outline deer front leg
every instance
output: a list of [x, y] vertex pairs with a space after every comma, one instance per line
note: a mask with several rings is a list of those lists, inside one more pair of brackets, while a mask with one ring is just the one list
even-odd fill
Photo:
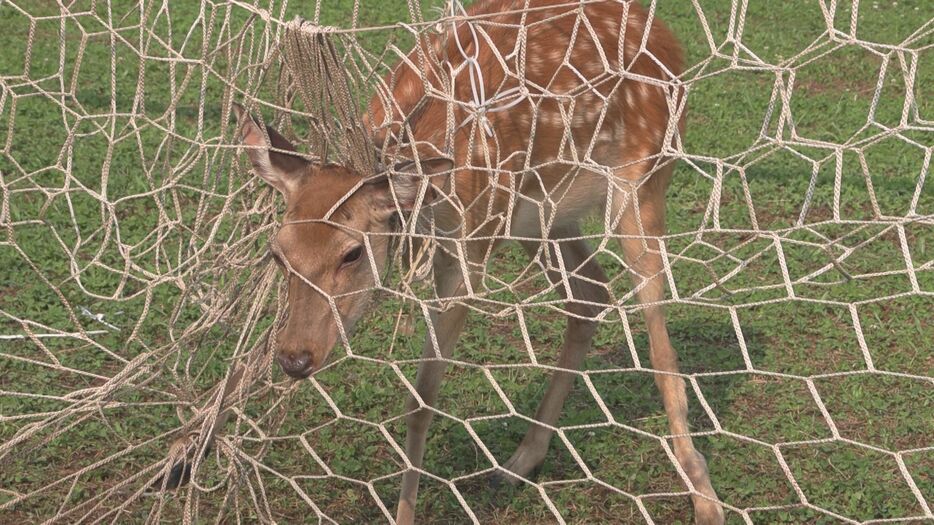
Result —
[[[450, 356], [464, 326], [468, 309], [459, 303], [440, 313], [432, 312], [431, 317], [434, 339], [430, 330], [423, 349], [422, 358], [417, 372], [415, 389], [419, 397], [411, 396], [406, 405], [407, 414], [406, 455], [411, 466], [404, 472], [396, 519], [397, 524], [409, 525], [414, 523], [415, 506], [420, 475], [419, 469], [422, 465], [428, 428], [433, 417], [433, 412], [425, 407], [432, 406], [437, 398], [446, 365], [440, 358], [446, 358]], [[434, 265], [436, 288], [439, 297], [450, 297], [464, 293], [462, 271], [453, 258], [439, 253]]]
[[[538, 423], [531, 426], [514, 454], [503, 466], [507, 471], [524, 478], [544, 461], [557, 422], [576, 376], [571, 370], [578, 370], [591, 345], [591, 341], [597, 326], [592, 318], [600, 312], [600, 304], [607, 304], [606, 276], [594, 257], [592, 251], [587, 242], [581, 239], [560, 241], [559, 250], [568, 286], [564, 286], [562, 273], [558, 271], [557, 254], [552, 243], [545, 251], [550, 262], [547, 274], [550, 281], [558, 287], [567, 301], [567, 326], [558, 365], [561, 370], [554, 371], [535, 417]], [[552, 235], [556, 238], [573, 238], [581, 236], [579, 228], [570, 227]], [[531, 257], [535, 257], [539, 243], [524, 243], [524, 247]], [[499, 474], [493, 479], [516, 483], [520, 480], [514, 476]], [[567, 287], [571, 292], [571, 297], [567, 293]]]

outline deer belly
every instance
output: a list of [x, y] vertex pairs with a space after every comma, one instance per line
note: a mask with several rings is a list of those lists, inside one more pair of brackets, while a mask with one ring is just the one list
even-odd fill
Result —
[[539, 239], [555, 236], [561, 237], [560, 232], [579, 223], [581, 219], [597, 208], [602, 208], [605, 203], [607, 191], [606, 176], [595, 173], [581, 172], [572, 178], [568, 177], [565, 182], [554, 187], [547, 195], [541, 192], [527, 193], [515, 199], [508, 231], [510, 236]]

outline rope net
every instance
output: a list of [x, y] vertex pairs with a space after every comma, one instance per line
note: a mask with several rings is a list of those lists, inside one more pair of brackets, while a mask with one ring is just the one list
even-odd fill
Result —
[[[403, 475], [408, 397], [420, 362], [439, 360], [449, 364], [434, 412], [415, 515], [422, 522], [663, 522], [691, 519], [691, 494], [656, 387], [641, 301], [618, 242], [634, 239], [665, 263], [650, 279], [665, 281], [664, 305], [685, 381], [691, 437], [704, 456], [727, 517], [744, 523], [934, 520], [934, 193], [930, 180], [934, 107], [921, 94], [934, 83], [934, 22], [927, 2], [784, 2], [782, 7], [739, 1], [645, 4], [643, 24], [663, 19], [687, 49], [684, 72], [667, 71], [646, 39], [631, 39], [658, 76], [641, 76], [619, 58], [593, 50], [601, 20], [592, 20], [580, 2], [556, 3], [551, 11], [507, 1], [501, 17], [471, 14], [460, 2], [6, 2], [0, 5], [5, 48], [0, 62], [0, 522], [121, 523], [394, 520]], [[234, 101], [296, 144], [303, 157], [372, 174], [420, 147], [404, 151], [421, 104], [374, 123], [371, 98], [393, 108], [394, 69], [402, 60], [427, 89], [430, 111], [443, 110], [433, 153], [452, 156], [454, 137], [470, 137], [474, 173], [500, 181], [512, 174], [529, 183], [556, 167], [576, 179], [595, 174], [607, 182], [629, 165], [599, 156], [599, 126], [592, 136], [581, 136], [575, 119], [613, 118], [611, 85], [665, 91], [670, 119], [658, 128], [665, 146], [647, 157], [678, 160], [667, 198], [668, 232], [653, 244], [645, 233], [621, 234], [610, 196], [579, 231], [562, 229], [552, 213], [571, 192], [519, 193], [517, 178], [496, 190], [510, 195], [503, 207], [478, 210], [462, 202], [461, 213], [480, 214], [491, 222], [519, 216], [524, 206], [543, 233], [535, 237], [506, 226], [480, 232], [442, 232], [426, 204], [402, 215], [387, 269], [374, 277], [373, 298], [354, 330], [339, 329], [339, 341], [325, 367], [307, 380], [293, 381], [276, 364], [277, 327], [289, 316], [287, 282], [270, 255], [270, 243], [285, 224], [283, 198], [254, 174], [239, 136]], [[527, 430], [559, 356], [565, 319], [597, 321], [592, 350], [575, 376], [544, 465], [512, 487], [487, 487], [490, 475], [500, 471]], [[531, 258], [516, 243], [462, 263], [470, 275], [467, 291], [447, 300], [435, 285], [431, 261], [449, 246], [442, 239], [520, 240], [530, 247]], [[541, 26], [561, 19], [574, 31], [559, 37], [561, 65], [579, 80], [572, 90], [522, 80], [537, 63], [525, 60], [535, 18]], [[501, 123], [518, 115], [559, 117], [557, 137], [531, 137], [529, 144], [558, 143], [553, 154], [535, 157], [502, 145], [513, 141]], [[422, 341], [439, 342], [429, 317], [461, 304], [469, 310], [467, 327], [451, 356], [421, 354]], [[564, 253], [585, 242], [610, 279], [603, 284], [568, 266]], [[608, 299], [587, 305], [587, 315], [561, 295], [582, 279]], [[491, 52], [505, 79], [494, 83], [477, 57]], [[583, 48], [593, 70], [578, 70], [570, 57]], [[439, 38], [458, 38], [449, 56], [431, 46]], [[161, 490], [172, 471], [188, 481], [176, 490]], [[490, 34], [511, 34], [509, 49], [490, 45]], [[642, 188], [665, 163], [629, 184]], [[332, 313], [343, 297], [326, 297]], [[641, 112], [622, 113], [635, 126]]]

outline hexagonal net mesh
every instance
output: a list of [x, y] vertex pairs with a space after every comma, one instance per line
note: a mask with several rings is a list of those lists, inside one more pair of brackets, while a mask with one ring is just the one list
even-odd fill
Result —
[[[934, 325], [934, 195], [930, 182], [934, 106], [921, 95], [934, 83], [934, 13], [927, 2], [643, 2], [497, 0], [485, 8], [456, 0], [317, 2], [114, 1], [0, 3], [5, 48], [0, 66], [0, 268], [0, 514], [7, 523], [392, 521], [405, 472], [422, 474], [414, 515], [423, 522], [674, 522], [715, 507], [744, 523], [933, 520]], [[418, 181], [413, 210], [396, 210], [396, 229], [382, 233], [351, 228], [366, 244], [367, 285], [330, 293], [320, 271], [288, 256], [284, 280], [269, 247], [290, 227], [347, 225], [339, 210], [371, 185], [363, 179], [327, 203], [328, 213], [308, 220], [253, 172], [267, 149], [241, 145], [245, 127], [261, 122], [280, 132], [316, 170], [342, 165], [350, 178], [389, 172], [394, 206], [401, 207], [399, 176]], [[310, 341], [333, 329], [337, 347], [307, 380], [291, 381], [274, 362], [291, 317]], [[433, 413], [424, 461], [407, 456], [406, 420]], [[299, 312], [295, 280], [317, 293], [319, 319]], [[403, 172], [401, 166], [430, 157], [450, 158], [453, 170]], [[331, 264], [323, 237], [305, 233], [306, 260]], [[414, 377], [447, 364], [440, 398]], [[686, 65], [680, 65], [666, 26], [684, 44]], [[713, 489], [695, 458], [694, 447], [706, 457]], [[235, 118], [233, 102], [242, 103], [254, 117]], [[680, 353], [680, 370], [665, 356], [670, 345]]]

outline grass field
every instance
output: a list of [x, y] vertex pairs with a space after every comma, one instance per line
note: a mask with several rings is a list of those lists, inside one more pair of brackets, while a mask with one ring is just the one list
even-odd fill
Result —
[[[911, 128], [887, 134], [903, 120], [909, 54], [850, 44], [798, 67], [784, 63], [826, 32], [825, 19], [817, 1], [749, 1], [741, 41], [765, 62], [786, 67], [783, 71], [731, 67], [729, 58], [714, 58], [691, 74], [710, 73], [691, 86], [685, 152], [712, 160], [679, 164], [668, 201], [672, 277], [682, 300], [668, 307], [669, 331], [685, 372], [692, 373], [724, 432], [696, 437], [720, 497], [756, 523], [837, 523], [827, 511], [858, 521], [905, 518], [926, 513], [892, 454], [897, 452], [923, 500], [934, 505], [934, 195], [929, 171], [934, 121], [934, 3], [923, 0], [859, 2], [857, 38], [896, 46], [924, 25], [928, 34], [905, 47], [920, 50], [913, 76], [916, 107], [906, 114]], [[218, 171], [207, 155], [191, 161], [191, 169], [171, 181], [160, 163], [177, 167], [189, 162], [185, 140], [160, 150], [167, 131], [129, 118], [141, 71], [130, 45], [140, 41], [139, 29], [119, 30], [115, 55], [101, 19], [118, 28], [139, 24], [130, 1], [96, 4], [97, 17], [81, 16], [61, 25], [53, 2], [0, 3], [0, 334], [15, 335], [47, 326], [68, 332], [106, 328], [81, 313], [84, 307], [121, 329], [94, 337], [97, 346], [70, 339], [0, 340], [0, 523], [38, 523], [77, 505], [164, 456], [175, 429], [190, 393], [202, 393], [226, 372], [238, 327], [219, 326], [171, 359], [154, 363], [146, 388], [119, 388], [111, 398], [126, 405], [103, 406], [50, 423], [26, 441], [13, 440], [122, 370], [128, 362], [168, 343], [201, 314], [193, 306], [174, 311], [183, 297], [172, 269], [195, 231], [206, 232], [193, 208], [200, 201], [214, 207], [243, 182]], [[297, 439], [274, 439], [260, 446], [256, 431], [240, 425], [238, 446], [268, 469], [239, 464], [245, 477], [236, 505], [222, 502], [226, 488], [200, 494], [193, 504], [206, 524], [222, 509], [245, 520], [313, 521], [314, 512], [295, 492], [300, 487], [322, 512], [339, 523], [385, 521], [365, 482], [371, 481], [384, 505], [394, 510], [402, 462], [376, 424], [382, 423], [396, 443], [404, 443], [404, 387], [390, 367], [367, 359], [343, 359], [308, 382], [293, 386], [275, 366], [269, 387], [248, 404], [245, 417], [269, 422], [265, 412], [286, 391], [286, 416], [270, 437], [302, 435], [320, 461]], [[519, 413], [533, 417], [548, 375], [538, 367], [482, 367], [529, 362], [516, 313], [494, 316], [473, 313], [447, 375], [436, 417], [430, 432], [425, 469], [455, 485], [481, 523], [541, 523], [555, 520], [535, 486], [492, 492], [482, 471], [492, 467], [471, 435], [476, 434], [501, 463], [511, 455], [528, 425], [509, 410], [489, 380], [491, 376]], [[595, 476], [612, 487], [640, 496], [655, 523], [689, 523], [692, 513], [683, 485], [658, 441], [614, 425], [588, 428], [607, 419], [580, 379], [561, 417], [566, 437]], [[616, 421], [655, 435], [667, 434], [667, 422], [649, 372], [602, 372], [648, 363], [648, 343], [640, 313], [602, 325], [585, 365], [594, 387]], [[221, 130], [221, 83], [198, 72], [186, 85], [165, 61], [146, 60], [145, 113], [155, 118], [178, 96], [172, 120], [158, 121], [183, 139], [206, 143]], [[567, 522], [638, 523], [644, 521], [634, 501], [593, 481], [546, 485], [545, 492]], [[387, 298], [367, 317], [351, 342], [355, 355], [404, 361], [418, 358], [426, 328], [420, 320], [389, 347], [401, 303]], [[713, 52], [690, 2], [660, 2], [658, 13], [682, 39], [690, 65], [701, 64]], [[418, 514], [424, 524], [469, 522], [450, 486], [422, 477]], [[552, 308], [531, 306], [522, 311], [540, 364], [554, 364], [564, 322]], [[790, 83], [793, 70], [795, 88], [790, 105], [798, 137], [848, 146], [837, 159], [830, 149], [801, 145], [785, 130], [776, 146], [777, 110], [763, 127], [776, 82]], [[142, 244], [169, 219], [183, 225], [164, 230], [163, 250], [132, 254], [139, 267], [125, 267], [95, 193], [111, 203], [123, 244]], [[117, 522], [142, 522], [158, 500], [164, 505], [163, 521], [176, 522], [193, 492], [141, 497]], [[160, 21], [154, 30], [177, 50], [202, 7], [196, 2], [171, 3], [172, 24]], [[730, 57], [731, 2], [698, 1], [720, 53]], [[555, 440], [537, 482], [578, 479], [584, 474], [567, 447]], [[361, 27], [411, 20], [404, 0], [367, 0], [360, 11]], [[519, 249], [498, 253], [490, 273], [509, 281], [527, 264]], [[322, 22], [347, 26], [353, 1], [337, 0], [322, 6]], [[198, 478], [206, 488], [224, 479], [229, 460], [210, 457]], [[718, 201], [711, 199], [716, 157], [744, 169], [726, 172]], [[716, 428], [691, 393], [692, 431]], [[63, 123], [63, 105], [88, 115], [70, 139]], [[388, 40], [385, 31], [360, 35], [364, 47], [378, 53]], [[851, 21], [850, 2], [841, 2], [833, 26], [848, 33]], [[854, 248], [839, 268], [802, 280], [842, 254], [842, 246]], [[282, 19], [313, 13], [314, 3], [292, 1]], [[702, 290], [759, 252], [763, 253], [713, 291]], [[217, 245], [243, 225], [231, 221], [218, 221]], [[199, 58], [203, 39], [196, 35], [180, 54]], [[114, 493], [102, 508], [116, 509], [133, 491]], [[717, 209], [719, 229], [698, 239], [691, 233], [715, 227], [707, 209]], [[753, 229], [780, 233], [781, 257], [769, 235], [749, 235]], [[601, 259], [609, 273], [623, 271], [607, 253]], [[802, 227], [795, 228], [809, 191], [812, 195]], [[416, 366], [409, 362], [398, 367], [413, 382]], [[74, 84], [73, 99], [50, 94]], [[423, 1], [427, 18], [442, 2]], [[789, 298], [782, 271], [788, 274], [796, 298]], [[233, 8], [232, 23], [243, 23], [246, 14]], [[919, 220], [892, 227], [912, 211]], [[728, 522], [742, 523], [741, 513], [729, 511]], [[783, 473], [777, 450], [798, 487]], [[7, 507], [20, 495], [49, 488]], [[147, 274], [174, 277], [152, 284]], [[153, 44], [153, 57], [172, 55]], [[345, 417], [338, 418], [322, 390]]]

